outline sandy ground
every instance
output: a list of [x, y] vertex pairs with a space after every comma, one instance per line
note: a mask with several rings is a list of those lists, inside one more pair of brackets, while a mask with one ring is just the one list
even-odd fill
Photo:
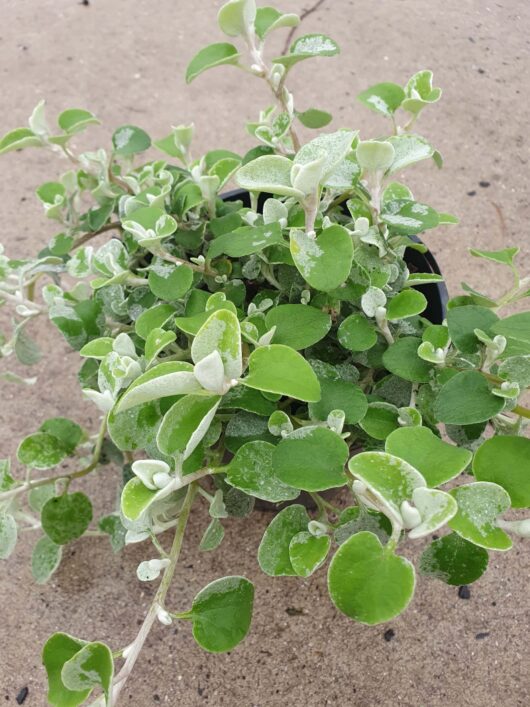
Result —
[[[204, 509], [193, 517], [181, 568], [172, 588], [170, 604], [185, 609], [200, 586], [223, 574], [244, 574], [256, 583], [256, 613], [250, 638], [232, 654], [214, 657], [196, 648], [187, 625], [154, 629], [123, 696], [123, 704], [138, 707], [152, 705], [274, 707], [281, 705], [385, 707], [515, 706], [530, 704], [528, 642], [530, 562], [528, 543], [507, 555], [492, 553], [489, 573], [472, 588], [469, 600], [459, 599], [457, 589], [419, 579], [415, 600], [405, 615], [386, 626], [371, 628], [353, 624], [334, 610], [327, 597], [324, 571], [309, 581], [268, 578], [261, 574], [254, 556], [269, 515], [256, 513], [252, 522], [231, 521], [223, 547], [213, 555], [195, 555], [194, 550], [207, 521]], [[427, 237], [454, 294], [463, 279], [477, 285], [486, 279], [495, 292], [506, 282], [501, 273], [466, 255], [467, 247], [496, 248], [520, 242], [523, 265], [530, 266], [527, 225], [530, 219], [528, 164], [529, 4], [523, 0], [447, 0], [443, 3], [424, 0], [328, 0], [304, 21], [304, 32], [325, 31], [338, 40], [343, 50], [341, 58], [308, 62], [294, 69], [292, 83], [300, 108], [315, 106], [332, 110], [336, 126], [360, 127], [365, 137], [384, 132], [383, 118], [371, 115], [353, 99], [360, 90], [382, 80], [404, 81], [419, 68], [432, 68], [444, 92], [443, 102], [422, 117], [420, 128], [441, 150], [447, 163], [442, 173], [425, 164], [409, 174], [417, 198], [460, 216], [461, 226]], [[182, 78], [187, 61], [200, 46], [216, 40], [215, 12], [220, 3], [209, 0], [90, 0], [88, 7], [74, 0], [2, 0], [0, 32], [1, 109], [0, 132], [24, 123], [35, 103], [45, 96], [51, 116], [69, 106], [90, 108], [105, 122], [80, 144], [93, 147], [125, 121], [139, 124], [158, 137], [167, 133], [168, 125], [195, 120], [200, 150], [221, 147], [242, 150], [251, 144], [242, 127], [268, 99], [258, 82], [227, 68], [202, 76], [190, 89]], [[33, 539], [27, 533], [0, 577], [1, 617], [0, 698], [13, 705], [21, 688], [29, 687], [25, 707], [44, 706], [45, 679], [39, 656], [42, 643], [52, 631], [63, 630], [90, 640], [101, 639], [116, 647], [125, 645], [135, 634], [153, 591], [135, 579], [135, 568], [148, 549], [131, 547], [116, 559], [104, 540], [85, 538], [68, 547], [60, 570], [47, 587], [33, 586], [28, 563]], [[40, 328], [39, 335], [46, 357], [37, 367], [42, 386], [26, 389], [4, 386], [0, 414], [2, 456], [15, 450], [17, 440], [50, 416], [67, 415], [96, 429], [95, 411], [73, 394], [77, 361], [57, 333]], [[32, 192], [64, 166], [35, 151], [2, 158], [1, 238], [14, 256], [37, 251], [53, 232]], [[93, 478], [85, 483], [101, 510], [113, 503], [117, 473], [107, 469], [108, 483]], [[299, 11], [312, 0], [283, 0], [282, 9]]]

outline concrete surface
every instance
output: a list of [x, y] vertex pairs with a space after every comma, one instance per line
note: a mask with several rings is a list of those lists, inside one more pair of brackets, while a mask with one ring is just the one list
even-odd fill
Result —
[[[491, 553], [489, 573], [471, 588], [470, 600], [459, 599], [457, 589], [419, 579], [415, 600], [405, 615], [386, 626], [371, 628], [353, 624], [334, 610], [327, 597], [324, 571], [309, 581], [267, 578], [259, 572], [255, 555], [268, 515], [256, 513], [252, 522], [231, 521], [223, 547], [214, 554], [197, 556], [193, 552], [207, 521], [204, 508], [192, 521], [181, 567], [171, 590], [170, 605], [185, 608], [196, 591], [208, 581], [228, 573], [244, 574], [256, 582], [256, 613], [250, 638], [230, 655], [209, 656], [195, 647], [188, 625], [155, 628], [123, 694], [123, 704], [138, 707], [157, 705], [249, 707], [304, 706], [465, 707], [530, 704], [528, 643], [530, 552], [523, 544], [507, 555]], [[529, 269], [528, 223], [530, 219], [528, 163], [529, 26], [530, 6], [525, 0], [447, 0], [443, 3], [421, 0], [327, 0], [304, 21], [303, 32], [324, 31], [340, 41], [342, 57], [303, 63], [294, 69], [291, 84], [301, 109], [314, 106], [332, 110], [336, 126], [360, 127], [364, 136], [376, 136], [384, 131], [384, 119], [371, 114], [353, 99], [360, 90], [382, 80], [404, 81], [419, 68], [432, 68], [444, 94], [442, 102], [423, 116], [418, 127], [443, 153], [447, 164], [441, 173], [426, 164], [410, 171], [408, 179], [418, 198], [460, 216], [461, 226], [427, 236], [454, 294], [463, 278], [476, 285], [485, 280], [497, 292], [505, 274], [466, 255], [467, 247], [497, 248], [519, 242], [523, 250], [522, 265]], [[269, 100], [258, 82], [227, 67], [204, 75], [188, 88], [182, 80], [186, 63], [200, 46], [219, 39], [214, 16], [219, 3], [211, 0], [91, 0], [88, 6], [72, 0], [2, 0], [0, 30], [1, 132], [24, 123], [36, 102], [45, 96], [51, 117], [66, 107], [87, 107], [105, 122], [78, 142], [93, 147], [125, 121], [143, 126], [154, 136], [164, 136], [170, 124], [195, 120], [200, 150], [218, 147], [242, 150], [251, 144], [242, 127]], [[153, 591], [135, 580], [135, 568], [148, 549], [131, 547], [116, 560], [105, 540], [85, 538], [68, 547], [60, 570], [47, 587], [33, 586], [28, 563], [33, 540], [27, 532], [0, 577], [0, 695], [11, 705], [22, 687], [30, 688], [24, 707], [44, 706], [45, 679], [39, 656], [44, 639], [56, 629], [119, 647], [133, 639]], [[24, 390], [4, 384], [0, 414], [2, 455], [14, 452], [19, 437], [32, 432], [45, 417], [67, 415], [95, 430], [97, 422], [93, 409], [72, 394], [78, 362], [57, 333], [36, 326], [46, 357], [37, 367], [42, 386]], [[1, 238], [15, 257], [38, 250], [53, 232], [32, 192], [64, 166], [38, 150], [2, 158]], [[109, 482], [93, 478], [83, 485], [96, 497], [99, 510], [113, 502], [117, 473], [105, 469]], [[283, 0], [281, 9], [299, 11], [312, 0]], [[389, 626], [395, 632], [390, 641], [383, 637]]]

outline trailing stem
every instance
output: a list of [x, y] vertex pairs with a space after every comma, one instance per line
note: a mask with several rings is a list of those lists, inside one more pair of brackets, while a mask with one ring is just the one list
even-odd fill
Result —
[[187, 494], [179, 516], [171, 549], [168, 557], [169, 563], [165, 570], [161, 581], [155, 596], [138, 634], [134, 640], [124, 651], [125, 662], [113, 682], [111, 704], [116, 704], [121, 691], [132, 671], [147, 637], [156, 619], [158, 611], [163, 608], [166, 596], [175, 572], [181, 550], [185, 532], [190, 513], [198, 488], [196, 483], [191, 483], [188, 488]]

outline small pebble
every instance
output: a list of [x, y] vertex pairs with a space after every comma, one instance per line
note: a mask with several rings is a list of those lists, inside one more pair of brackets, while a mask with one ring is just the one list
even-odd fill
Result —
[[475, 191], [477, 190], [472, 190], [466, 193], [468, 194], [466, 195], [471, 196], [475, 196], [477, 192]]
[[475, 639], [478, 640], [484, 639], [490, 635], [490, 632], [480, 632], [476, 634]]
[[467, 600], [471, 598], [471, 593], [469, 588], [467, 585], [463, 585], [458, 588], [458, 597], [462, 599]]
[[479, 182], [479, 186], [483, 188], [486, 188], [490, 186], [490, 182], [485, 180], [483, 180]]
[[395, 631], [391, 628], [385, 631], [383, 635], [384, 639], [386, 642], [390, 642], [395, 636]]
[[18, 705], [22, 705], [25, 701], [28, 695], [29, 691], [28, 687], [23, 687], [19, 692], [16, 698], [16, 701]]

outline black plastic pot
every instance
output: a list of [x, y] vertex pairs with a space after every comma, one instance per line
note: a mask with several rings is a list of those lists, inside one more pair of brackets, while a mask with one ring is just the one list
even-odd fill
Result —
[[[423, 315], [427, 319], [434, 324], [441, 324], [445, 317], [449, 296], [445, 283], [441, 282], [424, 285], [419, 285], [415, 288], [424, 294], [428, 303]], [[441, 271], [435, 258], [430, 251], [422, 253], [408, 247], [405, 252], [404, 258], [411, 273], [428, 273], [441, 275]], [[223, 201], [242, 201], [244, 206], [250, 207], [250, 195], [246, 190], [236, 189], [222, 195]], [[264, 202], [271, 195], [260, 193], [258, 201], [258, 211], [262, 208]], [[422, 243], [421, 239], [413, 235], [412, 240], [418, 243]]]
[[[415, 287], [425, 295], [428, 304], [423, 316], [434, 324], [441, 324], [444, 320], [449, 297], [447, 288], [444, 282], [420, 285]], [[429, 250], [423, 253], [407, 247], [404, 258], [411, 273], [426, 273], [442, 275], [435, 257]], [[250, 207], [250, 195], [246, 190], [236, 189], [222, 195], [222, 199], [226, 201], [241, 201], [245, 207]], [[275, 512], [289, 504], [290, 502], [275, 504], [257, 499], [256, 508], [260, 510]], [[316, 506], [309, 493], [302, 492], [295, 502], [300, 503], [306, 507], [313, 510]], [[331, 489], [320, 493], [322, 497], [329, 500], [336, 496], [339, 489]], [[258, 201], [258, 212], [262, 209], [264, 201], [271, 195], [260, 193]], [[413, 235], [412, 240], [418, 243], [422, 243], [421, 239]]]

